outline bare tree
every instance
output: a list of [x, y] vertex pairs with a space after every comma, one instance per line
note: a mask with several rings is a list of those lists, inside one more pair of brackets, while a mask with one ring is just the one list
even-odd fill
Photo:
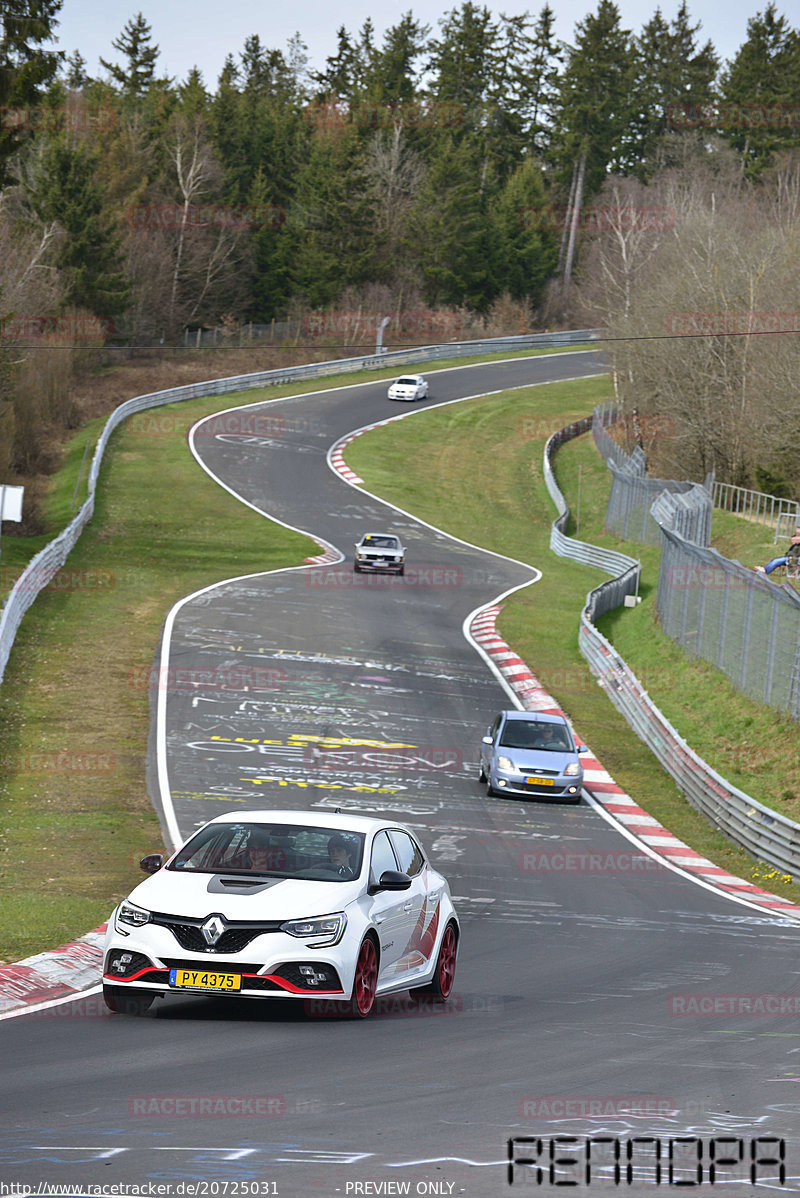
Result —
[[650, 243], [635, 231], [610, 227], [597, 232], [585, 256], [581, 294], [584, 305], [617, 339], [610, 348], [619, 401], [627, 408], [637, 406], [644, 413], [645, 436], [650, 429], [660, 473], [701, 478], [712, 468], [725, 480], [751, 486], [766, 467], [783, 473], [800, 493], [800, 422], [796, 393], [800, 350], [798, 311], [800, 307], [800, 223], [797, 216], [794, 164], [786, 162], [758, 195], [724, 159], [705, 152], [705, 161], [694, 153], [689, 161], [672, 162], [650, 186], [637, 192], [635, 184], [608, 184], [609, 193], [673, 217]]

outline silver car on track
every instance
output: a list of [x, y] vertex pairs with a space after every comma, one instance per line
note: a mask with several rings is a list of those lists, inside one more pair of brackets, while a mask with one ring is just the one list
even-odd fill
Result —
[[576, 803], [580, 801], [583, 782], [583, 768], [578, 755], [587, 752], [586, 745], [576, 745], [568, 721], [560, 714], [515, 710], [507, 710], [498, 714], [482, 740], [480, 748], [480, 781], [486, 782], [489, 796], [505, 794]]
[[355, 544], [354, 572], [368, 571], [388, 571], [404, 575], [405, 549], [398, 535], [387, 533], [367, 533]]

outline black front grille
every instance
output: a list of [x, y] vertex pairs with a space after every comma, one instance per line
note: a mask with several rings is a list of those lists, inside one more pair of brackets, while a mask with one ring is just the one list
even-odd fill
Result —
[[214, 945], [208, 945], [200, 927], [206, 920], [191, 920], [156, 912], [151, 915], [151, 923], [168, 928], [182, 947], [188, 951], [208, 954], [235, 953], [241, 952], [257, 936], [267, 933], [273, 933], [280, 930], [279, 921], [251, 922], [231, 922]]

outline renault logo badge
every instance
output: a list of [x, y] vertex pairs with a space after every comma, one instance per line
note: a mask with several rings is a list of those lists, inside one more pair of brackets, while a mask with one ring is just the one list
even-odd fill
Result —
[[220, 915], [215, 914], [209, 917], [201, 926], [201, 931], [206, 943], [210, 946], [215, 945], [227, 928], [223, 919]]

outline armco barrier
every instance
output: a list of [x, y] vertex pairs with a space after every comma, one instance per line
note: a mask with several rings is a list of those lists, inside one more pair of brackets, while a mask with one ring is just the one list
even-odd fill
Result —
[[600, 569], [613, 576], [612, 581], [587, 594], [587, 609], [592, 620], [621, 605], [626, 595], [633, 594], [638, 586], [640, 567], [638, 562], [624, 554], [589, 544], [567, 536], [564, 531], [568, 522], [569, 512], [564, 498], [557, 485], [552, 469], [551, 458], [561, 444], [592, 429], [594, 417], [587, 417], [558, 431], [550, 437], [545, 446], [543, 472], [548, 491], [559, 513], [551, 528], [550, 548], [555, 554], [578, 563]]
[[657, 708], [631, 670], [592, 621], [621, 603], [623, 595], [633, 593], [637, 564], [623, 555], [574, 541], [562, 534], [569, 512], [552, 472], [551, 458], [558, 446], [592, 427], [591, 417], [558, 431], [544, 446], [544, 472], [548, 489], [559, 513], [551, 534], [551, 550], [563, 557], [612, 572], [620, 568], [620, 575], [590, 592], [580, 619], [579, 646], [592, 671], [603, 686], [608, 697], [678, 785], [690, 803], [724, 833], [753, 856], [793, 875], [800, 875], [800, 825], [770, 809], [727, 782], [688, 746], [664, 715]]
[[374, 369], [488, 353], [581, 344], [601, 337], [601, 330], [570, 330], [558, 333], [537, 334], [445, 344], [258, 372], [252, 374], [213, 380], [138, 396], [121, 404], [109, 417], [97, 444], [89, 473], [88, 497], [74, 520], [30, 562], [10, 592], [0, 613], [0, 683], [3, 676], [17, 631], [24, 615], [38, 594], [51, 580], [62, 566], [94, 512], [95, 493], [102, 460], [110, 435], [127, 416], [155, 407], [200, 397], [217, 395], [331, 375], [345, 371]]

